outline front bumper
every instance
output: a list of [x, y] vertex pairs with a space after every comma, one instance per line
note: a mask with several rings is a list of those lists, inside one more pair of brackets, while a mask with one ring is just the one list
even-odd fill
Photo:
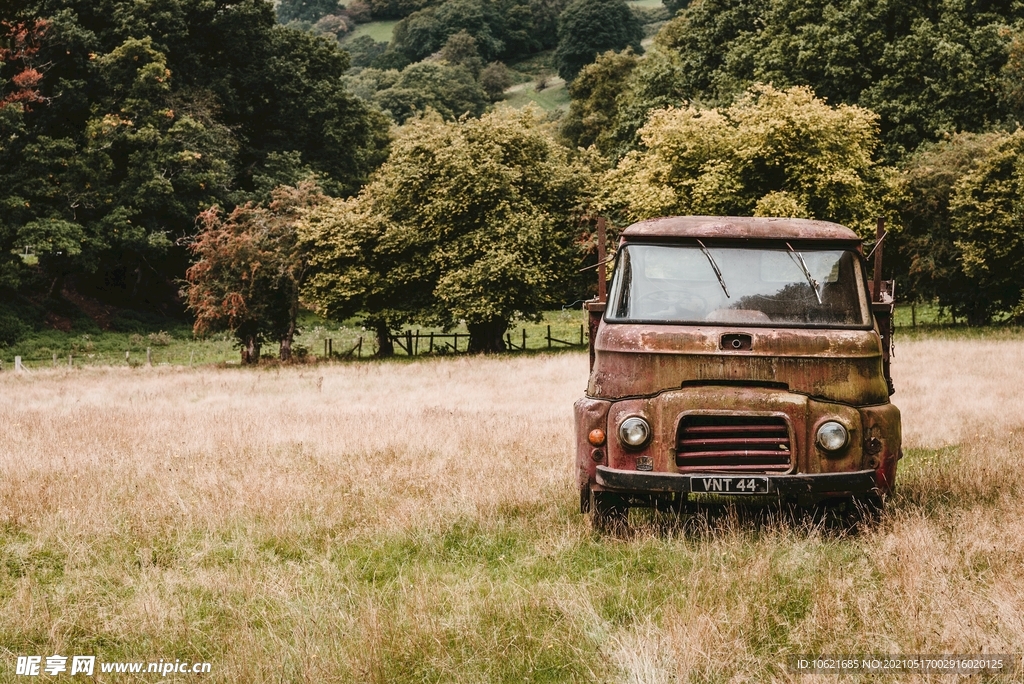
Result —
[[[876, 484], [876, 470], [861, 470], [853, 472], [809, 474], [768, 474], [768, 494], [791, 495], [819, 495], [824, 494], [847, 495], [861, 495], [878, 491]], [[742, 476], [766, 475], [759, 473], [689, 473], [684, 474], [643, 472], [620, 470], [600, 465], [596, 467], [596, 483], [606, 490], [627, 493], [689, 493], [691, 489], [691, 477]]]

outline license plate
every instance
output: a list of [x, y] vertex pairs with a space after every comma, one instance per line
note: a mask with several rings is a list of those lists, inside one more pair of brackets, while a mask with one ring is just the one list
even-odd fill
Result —
[[736, 476], [699, 476], [690, 477], [691, 492], [722, 494], [764, 494], [768, 492], [768, 478], [763, 476], [750, 477]]

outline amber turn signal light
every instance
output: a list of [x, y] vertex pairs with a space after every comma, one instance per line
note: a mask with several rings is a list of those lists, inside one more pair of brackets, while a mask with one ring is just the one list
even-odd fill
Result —
[[600, 446], [604, 444], [606, 439], [605, 433], [602, 429], [598, 428], [591, 431], [588, 436], [588, 440], [592, 446]]

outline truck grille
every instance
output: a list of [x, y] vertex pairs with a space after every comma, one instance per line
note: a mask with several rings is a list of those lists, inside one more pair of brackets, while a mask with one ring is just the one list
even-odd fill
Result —
[[788, 427], [784, 418], [771, 416], [700, 416], [685, 416], [680, 422], [676, 443], [676, 463], [680, 470], [698, 471], [754, 472], [785, 471], [791, 468], [792, 452]]

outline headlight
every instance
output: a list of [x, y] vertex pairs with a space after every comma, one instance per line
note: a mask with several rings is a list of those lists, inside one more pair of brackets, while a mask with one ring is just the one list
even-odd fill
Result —
[[843, 425], [835, 421], [827, 421], [818, 428], [816, 440], [819, 446], [826, 451], [835, 452], [845, 447], [848, 441], [848, 431]]
[[631, 448], [639, 448], [645, 445], [649, 439], [651, 434], [651, 430], [647, 421], [642, 418], [634, 416], [626, 419], [620, 424], [619, 431], [619, 437], [624, 446]]

